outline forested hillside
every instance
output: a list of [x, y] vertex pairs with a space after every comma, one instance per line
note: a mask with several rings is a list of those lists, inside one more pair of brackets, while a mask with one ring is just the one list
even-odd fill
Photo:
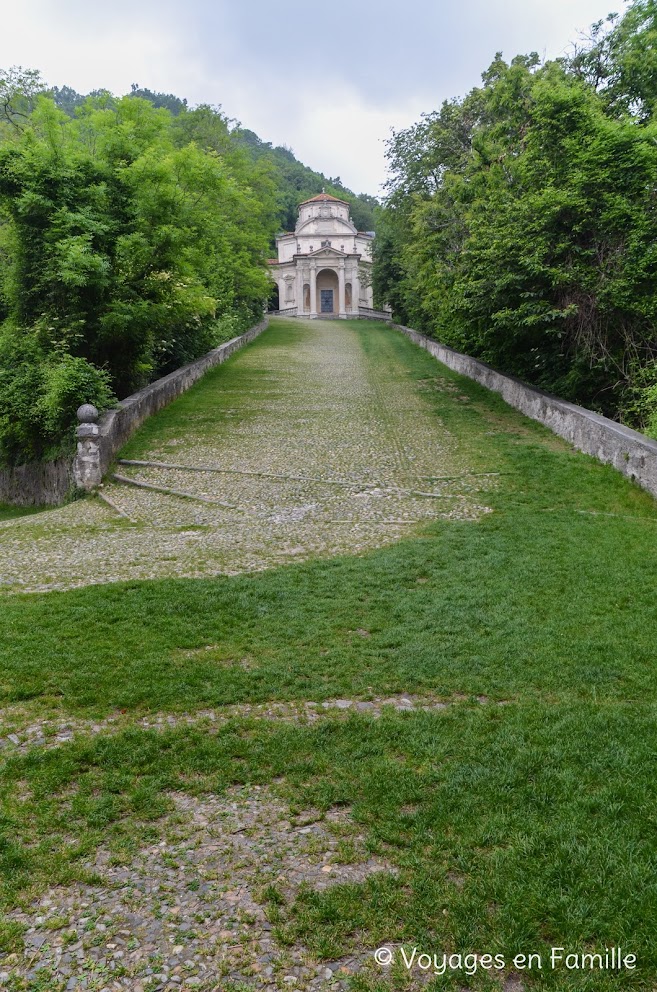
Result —
[[371, 228], [373, 199], [357, 197], [301, 165], [287, 149], [273, 149], [208, 104], [191, 109], [177, 97], [138, 89], [119, 99], [102, 90], [83, 97], [68, 87], [47, 91], [37, 71], [0, 71], [0, 466], [53, 457], [73, 445], [76, 408], [82, 402], [93, 401], [100, 409], [203, 353], [259, 320], [272, 288], [266, 265], [277, 231], [293, 222], [298, 202], [326, 187], [351, 200], [357, 224]]
[[386, 204], [379, 221], [374, 279], [378, 300], [390, 302], [398, 320], [429, 332], [444, 342], [537, 385], [657, 435], [657, 5], [654, 0], [635, 0], [622, 19], [613, 15], [593, 27], [590, 38], [565, 58], [542, 64], [536, 54], [516, 57], [508, 64], [499, 53], [477, 87], [461, 99], [448, 101], [410, 128], [395, 134], [388, 145], [390, 176]]
[[[302, 164], [290, 148], [262, 141], [257, 134], [222, 114], [219, 108], [204, 105], [201, 109], [212, 115], [222, 117], [225, 123], [228, 139], [233, 146], [243, 149], [251, 161], [266, 165], [275, 184], [278, 215], [281, 230], [293, 230], [296, 224], [298, 203], [325, 190], [351, 204], [351, 216], [359, 231], [373, 230], [375, 223], [375, 209], [378, 205], [377, 198], [365, 193], [356, 194], [342, 184], [340, 177], [327, 177]], [[157, 92], [133, 84], [130, 95], [148, 100], [157, 108], [167, 109], [176, 117], [187, 114], [190, 110], [187, 100], [172, 94]], [[59, 107], [72, 116], [87, 98], [68, 87], [52, 89], [53, 98]], [[101, 95], [101, 90], [88, 94], [93, 97]], [[202, 140], [202, 136], [197, 133], [195, 140]]]
[[277, 186], [280, 222], [283, 230], [293, 231], [296, 223], [299, 203], [325, 190], [349, 203], [352, 220], [359, 231], [372, 231], [375, 227], [375, 212], [380, 202], [374, 197], [365, 193], [355, 194], [343, 185], [339, 177], [332, 178], [316, 172], [299, 162], [288, 147], [273, 147], [268, 143], [262, 142], [255, 133], [240, 127], [232, 131], [232, 136], [248, 153], [255, 161], [266, 162], [271, 166], [273, 176]]

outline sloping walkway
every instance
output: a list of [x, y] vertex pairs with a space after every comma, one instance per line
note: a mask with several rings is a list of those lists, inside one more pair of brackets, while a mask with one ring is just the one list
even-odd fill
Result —
[[[391, 331], [341, 322], [279, 322], [256, 342], [206, 378], [178, 402], [151, 420], [127, 446], [126, 459], [101, 491], [109, 502], [97, 497], [42, 514], [0, 523], [0, 585], [6, 589], [44, 590], [120, 580], [178, 576], [194, 577], [261, 569], [311, 556], [359, 553], [395, 541], [435, 518], [474, 519], [486, 511], [484, 490], [495, 483], [494, 475], [474, 471], [390, 344]], [[380, 337], [382, 349], [363, 348], [363, 334]]]

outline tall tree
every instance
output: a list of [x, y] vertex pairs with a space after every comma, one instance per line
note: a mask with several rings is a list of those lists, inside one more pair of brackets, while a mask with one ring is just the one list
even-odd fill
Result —
[[[40, 409], [57, 407], [52, 388], [67, 396], [66, 417], [73, 418], [76, 388], [87, 393], [79, 398], [107, 402], [110, 386], [119, 397], [202, 353], [259, 318], [270, 289], [265, 257], [275, 226], [274, 185], [242, 155], [226, 157], [181, 139], [170, 112], [134, 96], [117, 99], [104, 93], [83, 103], [71, 119], [46, 96], [39, 97], [23, 131], [0, 147], [0, 208], [6, 220], [0, 231], [0, 247], [5, 263], [1, 277], [5, 317], [0, 334], [0, 356], [5, 394], [0, 400], [0, 461], [43, 455], [42, 437], [52, 449], [53, 437], [29, 420], [27, 396], [31, 390]], [[40, 380], [33, 367], [46, 370]], [[67, 375], [70, 389], [61, 386]], [[54, 414], [50, 422], [62, 426]]]
[[508, 65], [499, 54], [482, 77], [483, 85], [393, 137], [388, 150], [392, 176], [379, 228], [386, 233], [376, 253], [374, 277], [379, 299], [391, 302], [399, 315], [450, 344], [561, 395], [653, 430], [652, 408], [643, 401], [657, 377], [657, 299], [653, 291], [657, 274], [657, 213], [654, 202], [657, 174], [657, 131], [652, 115], [650, 59], [645, 79], [639, 57], [654, 28], [654, 3], [640, 0], [605, 33], [596, 25], [590, 48], [570, 59], [540, 65], [536, 55], [518, 56]]

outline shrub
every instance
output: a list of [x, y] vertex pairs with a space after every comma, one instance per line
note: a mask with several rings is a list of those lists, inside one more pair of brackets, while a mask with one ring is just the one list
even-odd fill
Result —
[[74, 449], [77, 408], [84, 402], [91, 402], [102, 412], [112, 405], [113, 398], [108, 373], [93, 366], [85, 359], [65, 354], [54, 354], [44, 357], [30, 339], [16, 340], [6, 337], [0, 340], [0, 465], [15, 465], [34, 460], [55, 458]]

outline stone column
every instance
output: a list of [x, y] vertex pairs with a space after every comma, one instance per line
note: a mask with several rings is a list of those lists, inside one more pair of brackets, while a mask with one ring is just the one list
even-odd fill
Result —
[[301, 311], [305, 317], [309, 315], [309, 308], [306, 307], [305, 298], [305, 285], [309, 283], [308, 269], [304, 268], [301, 271], [301, 303], [300, 301]]
[[297, 261], [296, 274], [296, 298], [297, 316], [303, 313], [303, 286], [304, 282], [302, 269]]
[[352, 312], [358, 316], [360, 299], [360, 285], [358, 268], [357, 264], [354, 268], [352, 279]]
[[310, 264], [310, 272], [309, 276], [310, 288], [310, 318], [315, 320], [318, 316], [317, 311], [317, 297], [316, 274], [316, 264], [314, 260]]
[[100, 438], [99, 428], [96, 422], [99, 416], [97, 408], [90, 404], [84, 404], [76, 411], [79, 424], [76, 432], [78, 440], [77, 445], [77, 452], [73, 468], [75, 482], [78, 487], [90, 491], [102, 483], [102, 473], [99, 442]]
[[338, 317], [344, 320], [347, 316], [346, 312], [345, 293], [345, 265], [344, 260], [340, 260], [338, 270], [339, 296], [339, 306]]

